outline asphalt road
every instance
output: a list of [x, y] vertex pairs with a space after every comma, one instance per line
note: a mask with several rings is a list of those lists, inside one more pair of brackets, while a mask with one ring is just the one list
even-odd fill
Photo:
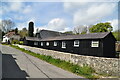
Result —
[[2, 46], [2, 73], [3, 73], [2, 77], [5, 78], [47, 78], [51, 80], [51, 78], [83, 78], [70, 72], [64, 70], [48, 63], [32, 56], [13, 48], [8, 46], [2, 45], [0, 45], [1, 46]]

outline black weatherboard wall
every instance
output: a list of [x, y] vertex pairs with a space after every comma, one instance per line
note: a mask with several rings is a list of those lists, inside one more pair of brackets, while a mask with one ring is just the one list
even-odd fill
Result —
[[[102, 57], [103, 55], [103, 49], [102, 51], [103, 47], [102, 49], [102, 44], [101, 40], [97, 40], [99, 39], [95, 40], [78, 40], [80, 41], [79, 46], [80, 47], [74, 47], [74, 40], [62, 40], [57, 41], [57, 46], [54, 46], [54, 41], [46, 41], [51, 43], [50, 44], [49, 46], [44, 45], [44, 47], [42, 48], [48, 49], [60, 51], [64, 52], [68, 52], [81, 55], [96, 56]], [[91, 41], [99, 41], [99, 47], [95, 48], [91, 47]], [[62, 48], [62, 41], [64, 41], [66, 44], [66, 48]], [[46, 42], [43, 43], [46, 44]]]
[[[102, 44], [101, 40], [97, 39], [93, 40], [95, 39], [89, 40], [91, 39], [87, 40], [83, 39], [85, 40], [79, 40], [79, 46], [78, 47], [74, 46], [74, 41], [76, 40], [67, 40], [66, 43], [67, 44], [66, 47], [65, 51], [68, 52], [77, 54], [81, 55], [85, 55], [98, 56], [102, 56]], [[91, 42], [94, 41], [99, 41], [99, 47], [95, 48], [97, 47], [91, 47]]]
[[107, 57], [111, 57], [115, 56], [115, 41], [116, 41], [113, 35], [112, 34], [111, 32], [110, 34], [106, 36], [103, 40], [103, 54], [104, 52], [103, 56]]
[[[84, 55], [91, 56], [106, 57], [114, 58], [115, 56], [115, 43], [116, 39], [114, 37], [111, 32], [106, 32], [102, 33], [92, 33], [80, 35], [71, 35], [57, 36], [53, 37], [41, 38], [37, 39], [39, 38], [26, 38], [26, 41], [29, 43], [26, 45], [35, 46], [33, 47], [38, 47], [47, 49], [60, 51], [65, 52], [69, 52], [75, 54]], [[92, 46], [92, 41], [97, 41], [99, 45], [98, 47], [92, 47], [91, 44]], [[75, 40], [79, 40], [79, 46], [77, 47], [74, 46], [74, 42]], [[62, 44], [63, 40], [66, 44], [66, 48], [62, 48]], [[36, 45], [34, 45], [34, 41], [35, 43], [36, 41], [40, 44]], [[54, 42], [57, 42], [57, 46], [54, 46]], [[49, 44], [47, 47], [46, 43], [49, 42]], [[43, 42], [43, 46], [41, 46], [41, 42]]]

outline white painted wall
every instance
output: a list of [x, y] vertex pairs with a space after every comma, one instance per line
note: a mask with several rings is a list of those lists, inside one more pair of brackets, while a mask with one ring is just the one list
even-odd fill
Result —
[[4, 43], [8, 42], [9, 38], [7, 36], [3, 36], [3, 40], [2, 43]]

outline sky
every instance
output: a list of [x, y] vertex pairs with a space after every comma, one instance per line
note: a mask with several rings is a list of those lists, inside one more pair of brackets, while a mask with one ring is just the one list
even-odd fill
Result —
[[77, 2], [71, 1], [34, 1], [25, 1], [17, 0], [19, 1], [13, 0], [12, 2], [8, 0], [6, 1], [2, 2], [0, 8], [0, 20], [7, 19], [11, 19], [16, 24], [15, 27], [16, 27], [20, 30], [25, 27], [28, 28], [28, 23], [31, 21], [33, 21], [35, 25], [35, 33], [37, 28], [42, 29], [52, 30], [57, 31], [66, 32], [64, 31], [69, 31], [73, 30], [74, 27], [81, 25], [85, 25], [87, 26], [96, 24], [102, 22], [110, 22], [113, 27], [113, 31], [117, 30], [118, 28], [118, 0], [114, 1], [113, 0], [97, 2], [98, 1], [88, 2], [89, 1], [82, 2], [82, 0]]

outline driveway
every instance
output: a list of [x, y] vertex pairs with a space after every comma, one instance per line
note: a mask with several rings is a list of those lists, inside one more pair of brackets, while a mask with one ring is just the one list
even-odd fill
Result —
[[2, 70], [3, 74], [2, 77], [5, 78], [45, 78], [51, 80], [53, 80], [54, 77], [54, 79], [57, 78], [65, 78], [65, 80], [68, 78], [69, 78], [68, 80], [74, 79], [77, 80], [78, 78], [82, 78], [83, 77], [74, 74], [70, 72], [64, 70], [48, 63], [32, 56], [20, 51], [21, 50], [18, 50], [14, 48], [7, 46], [3, 45], [0, 45], [1, 46], [2, 46], [2, 65], [3, 69]]

